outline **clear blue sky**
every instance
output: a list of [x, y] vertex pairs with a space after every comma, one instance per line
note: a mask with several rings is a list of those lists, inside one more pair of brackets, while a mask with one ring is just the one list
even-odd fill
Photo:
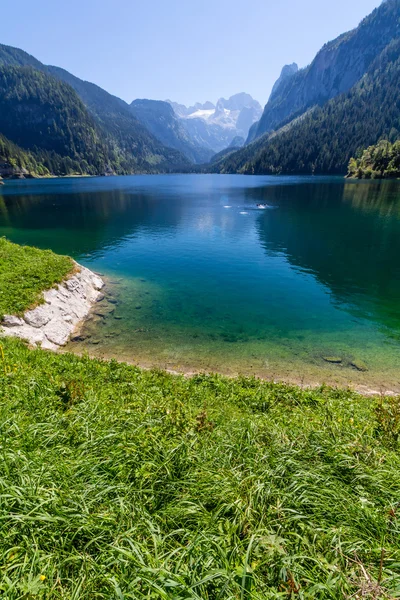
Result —
[[208, 0], [20, 0], [16, 3], [9, 0], [2, 3], [0, 42], [26, 50], [44, 63], [60, 66], [80, 77], [93, 82], [129, 102], [136, 98], [170, 99], [187, 104], [207, 100], [215, 101], [222, 96], [227, 97], [237, 92], [249, 92], [264, 105], [283, 64], [294, 62], [305, 67], [323, 44], [357, 25], [360, 20], [380, 4], [381, 0]]

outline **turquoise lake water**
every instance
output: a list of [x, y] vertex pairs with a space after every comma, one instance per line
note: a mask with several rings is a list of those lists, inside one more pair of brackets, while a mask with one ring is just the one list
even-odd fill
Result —
[[[155, 365], [179, 371], [215, 370], [231, 374], [250, 373], [265, 377], [308, 382], [351, 383], [376, 389], [400, 389], [400, 182], [348, 182], [341, 178], [265, 177], [201, 175], [146, 176], [13, 181], [0, 188], [0, 235], [19, 243], [31, 244], [66, 254], [107, 277], [107, 299], [98, 305], [97, 313], [84, 327], [81, 341], [70, 343], [69, 349], [98, 356], [114, 357], [147, 366]], [[260, 211], [256, 204], [265, 203], [269, 207]], [[334, 363], [325, 359], [341, 359]]]

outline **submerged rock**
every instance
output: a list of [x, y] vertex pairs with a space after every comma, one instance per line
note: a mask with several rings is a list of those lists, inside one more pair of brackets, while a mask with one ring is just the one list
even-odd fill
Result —
[[71, 337], [71, 342], [82, 342], [86, 340], [91, 336], [88, 335], [78, 334]]
[[324, 355], [323, 360], [329, 363], [336, 364], [340, 364], [342, 363], [342, 359], [341, 357], [331, 356], [325, 356]]
[[368, 368], [366, 364], [361, 361], [357, 360], [353, 360], [355, 361], [351, 361], [350, 364], [353, 368], [361, 372], [363, 372], [368, 371]]

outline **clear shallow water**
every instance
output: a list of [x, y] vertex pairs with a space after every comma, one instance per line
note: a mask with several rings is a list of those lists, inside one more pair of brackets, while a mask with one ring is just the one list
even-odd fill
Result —
[[[98, 314], [84, 328], [85, 341], [70, 344], [69, 349], [151, 365], [180, 370], [216, 370], [229, 373], [253, 373], [265, 377], [358, 384], [400, 390], [400, 182], [347, 182], [340, 178], [271, 177], [170, 175], [10, 182], [0, 189], [0, 234], [16, 242], [30, 244], [67, 254], [107, 277], [110, 299], [99, 304]], [[341, 358], [340, 365], [325, 361], [330, 357]], [[257, 210], [257, 203], [266, 203], [272, 208]], [[360, 372], [352, 363], [369, 370]]]

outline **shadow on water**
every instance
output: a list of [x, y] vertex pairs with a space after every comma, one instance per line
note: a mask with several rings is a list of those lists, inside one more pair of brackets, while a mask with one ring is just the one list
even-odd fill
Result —
[[[400, 187], [398, 182], [362, 182], [358, 184], [352, 182], [339, 185], [335, 183], [322, 186], [310, 185], [295, 186], [288, 197], [287, 189], [278, 187], [267, 191], [267, 200], [280, 208], [259, 221], [257, 227], [262, 245], [268, 253], [284, 253], [292, 265], [312, 274], [325, 286], [329, 287], [337, 303], [358, 316], [380, 321], [384, 326], [396, 328], [399, 324], [400, 264], [394, 257], [400, 256], [400, 208], [399, 195]], [[300, 207], [293, 211], [294, 201]]]
[[34, 244], [40, 247], [50, 247], [56, 252], [77, 257], [110, 251], [123, 244], [125, 239], [136, 234], [140, 230], [145, 229], [158, 230], [173, 229], [178, 226], [182, 209], [178, 202], [170, 204], [160, 203], [159, 197], [150, 193], [131, 193], [121, 190], [100, 191], [95, 192], [75, 193], [68, 195], [41, 194], [0, 196], [0, 231], [19, 243]]

